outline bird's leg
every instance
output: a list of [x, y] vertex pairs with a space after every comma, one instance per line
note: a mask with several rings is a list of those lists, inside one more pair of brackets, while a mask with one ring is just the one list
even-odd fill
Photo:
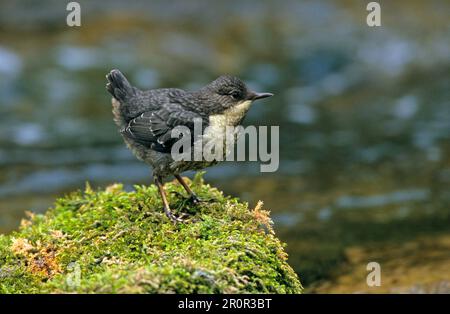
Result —
[[175, 177], [180, 183], [189, 195], [189, 199], [195, 204], [197, 204], [201, 201], [197, 196], [190, 188], [183, 179], [180, 175], [176, 174], [175, 173]]
[[[179, 174], [174, 174], [175, 177], [180, 183], [189, 195], [189, 199], [192, 203], [197, 204], [201, 202], [205, 202], [206, 201], [201, 199], [190, 189], [190, 188], [187, 184]], [[207, 201], [213, 201], [211, 200], [206, 200]]]
[[171, 221], [176, 222], [181, 222], [183, 221], [181, 218], [177, 217], [171, 212], [166, 196], [163, 185], [161, 180], [162, 179], [157, 176], [155, 176], [154, 179], [155, 183], [157, 186], [159, 190], [163, 204], [164, 208], [164, 211], [166, 215]]

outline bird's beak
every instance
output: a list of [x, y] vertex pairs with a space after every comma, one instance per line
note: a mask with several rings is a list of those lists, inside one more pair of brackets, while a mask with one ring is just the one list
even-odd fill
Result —
[[250, 99], [252, 100], [256, 100], [265, 98], [273, 96], [275, 94], [269, 93], [258, 93], [254, 92], [252, 94], [251, 92], [251, 96]]

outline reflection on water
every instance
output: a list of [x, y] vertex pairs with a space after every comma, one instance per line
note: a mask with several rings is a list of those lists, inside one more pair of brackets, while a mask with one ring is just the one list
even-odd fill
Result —
[[408, 190], [395, 191], [390, 193], [379, 195], [363, 196], [365, 197], [357, 196], [350, 196], [346, 195], [339, 198], [336, 202], [336, 207], [345, 209], [346, 208], [369, 208], [381, 206], [386, 206], [391, 204], [402, 203], [410, 201], [422, 200], [426, 200], [429, 194], [429, 191], [425, 189], [410, 189]]
[[[81, 1], [84, 14], [82, 28], [65, 28], [65, 8], [61, 2], [48, 0], [31, 9], [23, 3], [0, 4], [0, 144], [0, 231], [6, 232], [16, 228], [25, 209], [43, 212], [57, 195], [83, 187], [86, 181], [97, 187], [121, 180], [130, 190], [134, 183], [150, 183], [150, 170], [133, 157], [123, 144], [112, 121], [110, 99], [106, 92], [104, 75], [112, 68], [119, 68], [137, 85], [143, 88], [170, 86], [195, 89], [224, 72], [242, 76], [254, 89], [274, 92], [277, 96], [254, 106], [246, 120], [247, 124], [280, 125], [280, 170], [274, 174], [260, 174], [255, 163], [227, 163], [208, 169], [207, 180], [224, 190], [253, 204], [261, 198], [272, 212], [279, 235], [287, 244], [291, 262], [311, 291], [367, 291], [363, 272], [368, 260], [382, 260], [391, 276], [383, 292], [448, 290], [448, 271], [435, 278], [437, 270], [450, 268], [450, 258], [441, 252], [447, 251], [450, 228], [450, 145], [450, 53], [448, 19], [449, 3], [410, 1], [406, 5], [383, 3], [383, 28], [376, 29], [365, 27], [365, 7], [357, 1], [350, 3], [323, 1], [244, 2], [236, 1], [207, 3], [200, 1], [168, 3], [164, 1], [134, 1], [126, 6], [112, 0], [107, 7]], [[429, 281], [423, 279], [424, 260], [434, 267], [427, 272]]]

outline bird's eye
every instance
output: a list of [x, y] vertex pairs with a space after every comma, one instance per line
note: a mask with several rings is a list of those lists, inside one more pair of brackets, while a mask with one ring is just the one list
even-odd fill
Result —
[[240, 98], [240, 93], [238, 91], [234, 91], [230, 93], [230, 96], [234, 99], [236, 100]]

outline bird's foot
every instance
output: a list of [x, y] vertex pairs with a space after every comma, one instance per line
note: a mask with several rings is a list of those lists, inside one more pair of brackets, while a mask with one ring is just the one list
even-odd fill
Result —
[[181, 193], [176, 191], [172, 191], [171, 193], [176, 195], [180, 198], [186, 200], [186, 201], [195, 205], [197, 205], [201, 203], [210, 203], [215, 201], [215, 199], [205, 199], [199, 198], [197, 195], [193, 194], [189, 195], [191, 196], [186, 196]]
[[216, 201], [216, 200], [212, 198], [208, 199], [199, 198], [197, 195], [193, 194], [188, 199], [189, 202], [191, 202], [196, 205], [202, 203], [211, 203]]
[[185, 222], [186, 220], [185, 218], [189, 215], [185, 214], [184, 213], [179, 216], [174, 215], [170, 210], [165, 210], [165, 213], [168, 218], [174, 223], [178, 223]]

